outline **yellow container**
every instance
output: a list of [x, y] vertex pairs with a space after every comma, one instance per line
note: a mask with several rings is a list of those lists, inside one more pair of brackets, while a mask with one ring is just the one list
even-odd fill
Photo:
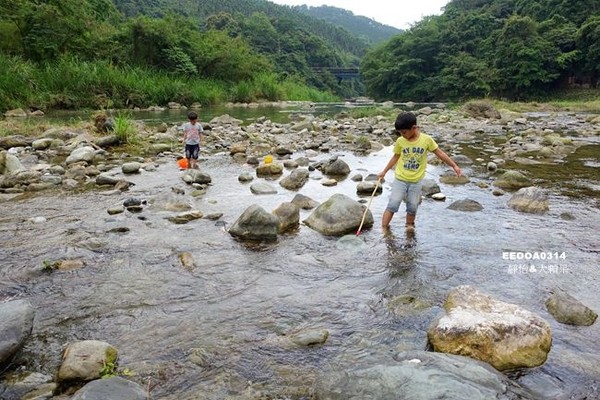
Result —
[[264, 162], [265, 164], [269, 164], [272, 163], [273, 159], [273, 156], [272, 155], [268, 155], [264, 157]]

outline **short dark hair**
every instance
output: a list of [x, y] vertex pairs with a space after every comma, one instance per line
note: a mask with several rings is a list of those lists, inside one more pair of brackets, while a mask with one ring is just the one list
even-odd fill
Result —
[[188, 113], [188, 119], [192, 120], [196, 120], [198, 117], [197, 113], [192, 111]]
[[408, 112], [401, 112], [397, 117], [394, 125], [396, 130], [400, 131], [410, 129], [417, 124], [417, 119], [414, 113]]

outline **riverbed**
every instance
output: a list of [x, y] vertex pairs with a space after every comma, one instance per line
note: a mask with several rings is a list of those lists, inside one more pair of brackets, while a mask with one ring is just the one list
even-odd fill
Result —
[[[355, 182], [348, 178], [331, 187], [323, 187], [319, 171], [312, 172], [310, 181], [297, 192], [287, 190], [270, 180], [279, 193], [255, 196], [237, 177], [243, 172], [254, 172], [250, 165], [233, 161], [228, 153], [205, 155], [199, 165], [213, 178], [205, 196], [193, 197], [172, 157], [156, 158], [156, 170], [126, 177], [136, 184], [124, 193], [89, 191], [80, 193], [52, 192], [29, 194], [1, 203], [0, 237], [3, 242], [0, 273], [0, 300], [25, 297], [37, 310], [32, 335], [16, 360], [30, 370], [55, 374], [66, 342], [91, 339], [104, 340], [120, 350], [119, 366], [134, 374], [130, 377], [148, 389], [153, 399], [206, 399], [311, 398], [314, 384], [326, 371], [359, 369], [384, 362], [399, 351], [427, 349], [427, 329], [438, 315], [449, 290], [459, 285], [472, 285], [501, 301], [514, 303], [543, 317], [552, 327], [553, 344], [546, 364], [511, 376], [542, 398], [596, 398], [600, 381], [600, 330], [597, 323], [587, 328], [558, 324], [543, 306], [551, 288], [560, 287], [597, 312], [600, 308], [599, 235], [597, 178], [590, 177], [584, 186], [592, 189], [569, 196], [563, 181], [543, 185], [550, 190], [550, 211], [542, 215], [519, 213], [506, 204], [511, 195], [493, 196], [490, 188], [473, 183], [487, 178], [479, 166], [466, 167], [466, 173], [476, 179], [465, 185], [439, 185], [447, 200], [423, 199], [414, 235], [405, 233], [402, 212], [393, 220], [392, 235], [386, 236], [378, 225], [390, 192], [391, 172], [381, 194], [370, 204], [376, 225], [360, 234], [365, 245], [341, 249], [336, 238], [323, 236], [302, 224], [296, 231], [279, 236], [277, 243], [250, 244], [237, 241], [225, 231], [252, 203], [271, 211], [300, 192], [321, 203], [337, 192], [358, 199]], [[205, 214], [223, 213], [219, 224], [205, 218], [178, 226], [164, 218], [174, 213], [152, 209], [154, 200], [178, 195]], [[315, 162], [337, 154], [350, 165], [353, 174], [379, 173], [391, 155], [390, 146], [366, 156], [332, 152], [311, 156]], [[325, 344], [307, 347], [293, 345], [286, 339], [297, 332], [327, 329], [329, 336]], [[107, 210], [132, 197], [147, 200], [143, 212], [108, 215]], [[65, 259], [81, 261], [82, 267], [67, 271], [44, 272], [44, 263]], [[484, 210], [477, 212], [454, 211], [447, 208], [453, 201], [469, 198], [480, 203]], [[177, 256], [182, 252], [192, 253], [196, 266], [190, 271], [182, 267]], [[598, 171], [598, 154], [594, 151], [570, 163], [586, 163]], [[437, 181], [448, 168], [430, 165], [426, 177]], [[403, 295], [419, 306], [399, 308], [391, 304]], [[172, 188], [183, 189], [186, 194], [176, 195]], [[301, 221], [312, 211], [301, 210]]]

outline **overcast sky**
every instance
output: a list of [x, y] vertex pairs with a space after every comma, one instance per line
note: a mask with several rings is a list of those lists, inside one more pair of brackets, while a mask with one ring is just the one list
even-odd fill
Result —
[[447, 4], [450, 0], [418, 0], [414, 1], [390, 0], [270, 0], [276, 4], [319, 6], [324, 5], [331, 6], [348, 10], [357, 15], [369, 17], [380, 23], [396, 27], [402, 29], [409, 29], [410, 25], [420, 20], [425, 16], [441, 14], [441, 8]]

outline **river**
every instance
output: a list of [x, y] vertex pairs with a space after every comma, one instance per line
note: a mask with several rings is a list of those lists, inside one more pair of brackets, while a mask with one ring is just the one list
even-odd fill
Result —
[[[389, 182], [371, 204], [376, 226], [361, 233], [364, 245], [351, 250], [338, 248], [337, 239], [323, 236], [303, 225], [271, 244], [251, 245], [234, 240], [221, 225], [204, 218], [179, 226], [164, 219], [172, 213], [152, 209], [155, 198], [173, 196], [173, 186], [188, 191], [172, 158], [157, 159], [158, 169], [126, 178], [136, 184], [129, 191], [118, 195], [99, 192], [35, 194], [0, 203], [0, 238], [2, 245], [0, 276], [0, 299], [27, 298], [37, 310], [32, 335], [16, 361], [52, 376], [57, 370], [64, 345], [72, 340], [101, 339], [120, 349], [119, 365], [133, 372], [132, 378], [148, 388], [153, 399], [233, 399], [272, 398], [309, 399], [314, 382], [326, 371], [362, 368], [387, 360], [398, 351], [427, 348], [427, 328], [440, 313], [448, 291], [459, 285], [472, 285], [502, 301], [513, 303], [541, 315], [552, 327], [553, 343], [547, 362], [539, 368], [514, 374], [513, 378], [537, 392], [540, 398], [599, 398], [600, 370], [600, 326], [574, 327], [557, 323], [543, 306], [551, 288], [560, 287], [597, 312], [600, 308], [599, 235], [598, 178], [587, 177], [587, 191], [565, 191], [567, 179], [546, 183], [550, 191], [550, 211], [544, 215], [520, 214], [506, 205], [510, 195], [493, 196], [490, 190], [473, 185], [440, 185], [447, 198], [444, 203], [426, 198], [420, 206], [415, 236], [405, 234], [401, 212], [393, 222], [393, 236], [384, 237], [379, 224], [390, 191]], [[251, 166], [233, 162], [227, 153], [202, 157], [200, 166], [210, 174], [213, 182], [204, 196], [185, 198], [203, 214], [220, 213], [229, 225], [252, 203], [270, 211], [296, 194], [277, 185], [278, 194], [257, 196], [236, 179], [242, 171], [254, 172]], [[323, 187], [317, 171], [299, 192], [321, 202], [338, 192], [356, 198], [356, 183], [347, 178], [334, 187]], [[339, 152], [355, 173], [378, 173], [392, 154], [389, 147], [365, 157]], [[287, 338], [294, 333], [318, 329], [329, 330], [327, 343], [312, 347], [291, 346]], [[131, 197], [147, 200], [149, 205], [140, 213], [107, 214], [107, 210]], [[84, 267], [67, 271], [43, 272], [44, 261], [81, 260]], [[463, 212], [447, 209], [450, 203], [468, 197], [484, 206], [481, 212]], [[589, 165], [598, 173], [598, 145], [580, 157], [570, 158], [568, 163]], [[391, 299], [409, 295], [419, 307], [402, 309], [391, 307]], [[177, 256], [182, 252], [191, 252], [197, 264], [191, 272], [181, 267]], [[532, 261], [511, 258], [511, 253], [551, 254], [552, 259]], [[428, 178], [437, 180], [446, 168], [428, 166]], [[476, 166], [466, 169], [471, 177], [483, 174]], [[465, 142], [465, 152], [478, 150]], [[301, 210], [301, 221], [312, 212]], [[316, 159], [330, 158], [332, 154], [321, 154]]]

